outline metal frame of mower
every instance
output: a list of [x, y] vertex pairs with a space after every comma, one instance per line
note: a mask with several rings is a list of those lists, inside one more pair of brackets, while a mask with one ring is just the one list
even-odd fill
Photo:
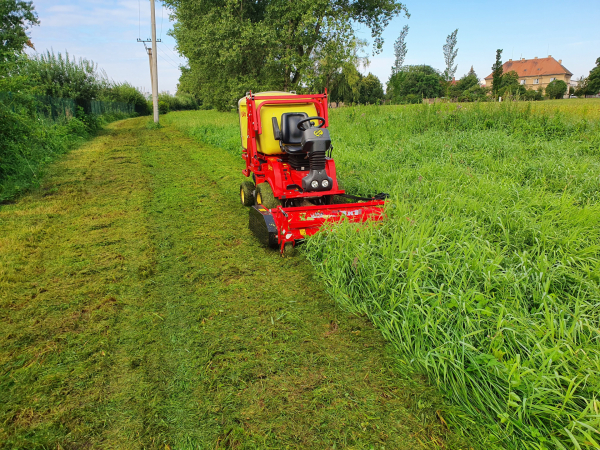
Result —
[[[243, 174], [247, 177], [252, 176], [254, 183], [244, 181], [240, 188], [241, 202], [246, 206], [251, 206], [250, 211], [249, 227], [263, 243], [273, 248], [279, 248], [282, 254], [318, 231], [324, 223], [345, 220], [352, 222], [378, 221], [384, 217], [383, 209], [385, 194], [355, 203], [334, 203], [347, 197], [360, 198], [346, 195], [338, 184], [329, 133], [327, 94], [305, 95], [291, 95], [287, 93], [276, 93], [254, 94], [250, 92], [245, 96], [247, 123], [247, 146], [241, 153], [246, 165]], [[279, 117], [263, 118], [268, 124], [260, 123], [262, 107], [276, 105], [311, 105], [315, 107], [318, 117], [308, 117], [303, 113], [284, 113]], [[272, 126], [274, 139], [278, 140], [282, 151], [277, 154], [264, 154], [259, 151], [257, 141], [265, 126]], [[294, 126], [301, 132], [301, 139], [298, 143], [298, 131], [289, 129]], [[319, 121], [317, 128], [313, 125], [313, 121]]]

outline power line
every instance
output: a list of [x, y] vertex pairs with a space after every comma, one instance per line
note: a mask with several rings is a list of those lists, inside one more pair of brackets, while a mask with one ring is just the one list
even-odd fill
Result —
[[[178, 70], [179, 70], [179, 67], [174, 65], [172, 62], [169, 62], [169, 60], [165, 59], [164, 54], [162, 55], [159, 54], [160, 58], [161, 59], [168, 64], [174, 68]], [[174, 60], [170, 60], [172, 61]]]
[[[173, 59], [166, 53], [164, 52], [164, 48], [168, 48], [169, 47], [161, 46], [160, 48], [163, 52], [164, 56], [168, 58], [173, 62], [176, 64], [181, 64], [181, 62]], [[178, 59], [180, 58], [178, 57], [177, 57]]]
[[174, 65], [162, 56], [159, 54], [158, 56], [166, 63], [170, 65], [174, 68], [178, 70], [179, 70], [179, 67], [178, 67]]
[[183, 59], [186, 60], [187, 58], [181, 56], [173, 51], [170, 47], [165, 44], [164, 48], [165, 48], [171, 52], [175, 57], [179, 59]]

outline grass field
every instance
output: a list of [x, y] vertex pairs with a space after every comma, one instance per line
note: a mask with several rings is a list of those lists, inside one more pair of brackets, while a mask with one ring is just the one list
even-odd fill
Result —
[[[342, 226], [312, 238], [304, 251], [336, 300], [348, 310], [368, 316], [394, 346], [400, 370], [424, 375], [470, 417], [448, 417], [451, 427], [469, 430], [474, 422], [486, 427], [490, 439], [507, 448], [600, 448], [600, 204], [600, 101], [594, 99], [527, 103], [347, 108], [331, 111], [331, 130], [339, 176], [350, 193], [366, 195], [384, 191], [391, 194], [387, 221], [381, 226], [365, 226], [357, 233], [354, 227]], [[166, 120], [197, 139], [221, 146], [233, 154], [239, 154], [236, 115], [200, 112], [171, 116]]]
[[466, 445], [441, 422], [450, 413], [434, 390], [418, 379], [399, 379], [392, 346], [386, 344], [367, 319], [339, 310], [310, 265], [302, 258], [285, 259], [258, 244], [247, 228], [247, 210], [238, 204], [242, 159], [208, 145], [198, 144], [170, 127], [148, 130], [145, 117], [114, 123], [99, 137], [50, 166], [41, 188], [0, 209], [0, 448], [5, 449], [350, 449], [469, 449], [478, 445]]

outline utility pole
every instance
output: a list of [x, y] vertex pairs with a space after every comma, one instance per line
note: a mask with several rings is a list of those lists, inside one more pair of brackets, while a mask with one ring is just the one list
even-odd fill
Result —
[[154, 73], [153, 66], [152, 49], [150, 48], [146, 48], [149, 58], [150, 71], [151, 79], [151, 85], [153, 88], [154, 84]]
[[[143, 40], [139, 38], [136, 41], [144, 43], [144, 46], [148, 54], [150, 63], [150, 70], [152, 91], [153, 105], [154, 122], [159, 123], [158, 102], [158, 88], [157, 65], [157, 42], [161, 42], [161, 39], [156, 39], [155, 3], [155, 0], [150, 0], [151, 4], [152, 39], [147, 39]], [[148, 48], [146, 45], [147, 42], [152, 42], [152, 47]]]
[[150, 0], [151, 6], [152, 39], [152, 66], [153, 70], [151, 71], [152, 79], [152, 90], [153, 102], [154, 118], [154, 122], [158, 124], [159, 120], [158, 101], [158, 84], [157, 61], [157, 48], [156, 31], [155, 8], [155, 0]]

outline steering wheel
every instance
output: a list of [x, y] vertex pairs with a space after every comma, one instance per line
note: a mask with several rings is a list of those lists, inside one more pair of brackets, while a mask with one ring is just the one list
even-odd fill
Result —
[[325, 119], [319, 116], [315, 116], [313, 117], [309, 117], [298, 122], [297, 125], [298, 129], [305, 132], [306, 128], [304, 126], [305, 123], [314, 120], [318, 120], [321, 122], [315, 127], [320, 128], [322, 128], [325, 124]]

